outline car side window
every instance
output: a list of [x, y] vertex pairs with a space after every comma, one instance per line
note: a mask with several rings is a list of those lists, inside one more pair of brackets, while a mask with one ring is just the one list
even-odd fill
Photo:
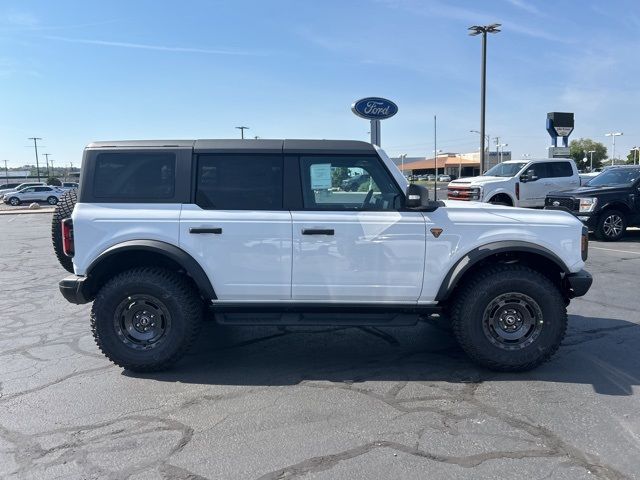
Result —
[[20, 193], [32, 193], [36, 190], [35, 189], [34, 187], [28, 187], [26, 188], [22, 188], [24, 189], [20, 190]]
[[401, 202], [402, 195], [398, 187], [377, 157], [371, 157], [340, 155], [328, 155], [324, 156], [304, 156], [300, 158], [303, 193], [303, 205], [305, 209], [320, 210], [373, 210], [382, 211], [399, 209]]
[[37, 192], [41, 192], [49, 191], [53, 190], [49, 187], [36, 187], [35, 190]]
[[556, 178], [565, 177], [569, 177], [573, 176], [573, 170], [569, 162], [554, 162], [548, 164], [550, 168], [550, 177]]
[[123, 153], [101, 153], [96, 156], [93, 184], [95, 198], [123, 199], [132, 200], [152, 200], [170, 198], [174, 196], [175, 188], [176, 155], [172, 153], [121, 152]]
[[196, 204], [204, 209], [221, 210], [281, 210], [283, 206], [283, 159], [281, 155], [263, 154], [240, 155], [236, 154], [204, 154], [199, 156], [198, 161], [196, 188]]
[[539, 179], [546, 178], [550, 178], [549, 163], [545, 162], [540, 162], [542, 163], [537, 163], [533, 164], [527, 169], [526, 174], [530, 177], [536, 177]]

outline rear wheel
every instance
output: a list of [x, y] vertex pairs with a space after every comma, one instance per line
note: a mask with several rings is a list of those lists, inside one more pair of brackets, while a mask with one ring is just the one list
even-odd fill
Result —
[[199, 332], [203, 314], [203, 304], [196, 291], [187, 277], [165, 269], [144, 267], [130, 270], [122, 273], [113, 278], [102, 287], [94, 301], [91, 316], [92, 331], [96, 342], [101, 351], [115, 364], [125, 369], [137, 372], [161, 371], [168, 368], [181, 358], [188, 349]]
[[47, 198], [47, 203], [51, 205], [56, 205], [58, 202], [58, 198], [54, 196], [51, 196]]
[[597, 239], [604, 241], [615, 241], [620, 240], [626, 231], [627, 223], [626, 215], [622, 212], [617, 210], [608, 210], [599, 215], [598, 223], [595, 232]]
[[61, 266], [70, 273], [74, 273], [72, 259], [63, 253], [63, 245], [61, 224], [66, 218], [70, 218], [77, 200], [77, 188], [67, 192], [56, 201], [56, 208], [53, 215], [52, 220], [51, 232], [53, 248], [57, 258]]
[[497, 265], [480, 271], [462, 285], [453, 302], [451, 311], [454, 334], [461, 346], [472, 360], [490, 369], [500, 371], [523, 371], [531, 369], [548, 360], [558, 348], [566, 332], [567, 317], [564, 299], [556, 285], [541, 273], [521, 265]]

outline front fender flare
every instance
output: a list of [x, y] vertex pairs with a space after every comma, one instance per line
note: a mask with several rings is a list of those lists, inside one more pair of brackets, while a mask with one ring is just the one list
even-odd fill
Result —
[[555, 264], [566, 274], [570, 273], [570, 269], [563, 260], [547, 248], [532, 243], [521, 241], [498, 241], [477, 247], [470, 251], [457, 261], [449, 271], [442, 282], [435, 299], [437, 301], [442, 301], [447, 300], [459, 282], [467, 271], [472, 267], [484, 259], [495, 254], [509, 252], [517, 252], [534, 254], [543, 256]]

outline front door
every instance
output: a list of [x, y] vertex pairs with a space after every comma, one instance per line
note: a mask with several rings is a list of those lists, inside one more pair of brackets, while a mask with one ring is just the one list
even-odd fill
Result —
[[198, 156], [195, 204], [186, 204], [182, 207], [180, 223], [180, 246], [197, 260], [207, 273], [219, 300], [268, 301], [291, 300], [291, 213], [283, 210], [283, 164], [282, 155], [260, 154], [207, 154]]
[[403, 195], [379, 158], [375, 156], [324, 155], [320, 156], [301, 156], [300, 163], [303, 199], [303, 209], [292, 211], [293, 229], [293, 254], [292, 299], [299, 301], [314, 301], [344, 303], [416, 303], [421, 292], [425, 259], [425, 221], [421, 212], [403, 211], [401, 207]]
[[520, 182], [520, 206], [525, 207], [533, 207], [544, 206], [544, 202], [547, 193], [550, 189], [548, 183], [548, 163], [544, 162], [530, 164], [523, 174], [528, 177], [528, 182]]

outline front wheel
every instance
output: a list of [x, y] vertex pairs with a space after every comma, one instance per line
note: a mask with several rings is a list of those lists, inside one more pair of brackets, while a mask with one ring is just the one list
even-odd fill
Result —
[[21, 203], [20, 199], [19, 199], [16, 197], [11, 197], [9, 200], [10, 205], [15, 206], [19, 206]]
[[620, 240], [626, 231], [627, 223], [626, 215], [624, 213], [617, 210], [607, 210], [600, 215], [595, 232], [597, 239], [604, 241], [616, 241]]
[[167, 369], [182, 357], [198, 334], [202, 319], [203, 304], [188, 277], [160, 268], [147, 268], [143, 267], [126, 271], [114, 277], [101, 288], [94, 302], [91, 314], [91, 322], [94, 338], [101, 351], [115, 364], [128, 370], [136, 372], [149, 372]]
[[526, 266], [512, 264], [489, 267], [475, 274], [460, 287], [452, 304], [451, 313], [454, 333], [459, 343], [468, 356], [478, 364], [497, 371], [525, 371], [533, 368], [548, 360], [558, 348], [566, 332], [567, 320], [565, 301], [558, 288], [549, 278]]

